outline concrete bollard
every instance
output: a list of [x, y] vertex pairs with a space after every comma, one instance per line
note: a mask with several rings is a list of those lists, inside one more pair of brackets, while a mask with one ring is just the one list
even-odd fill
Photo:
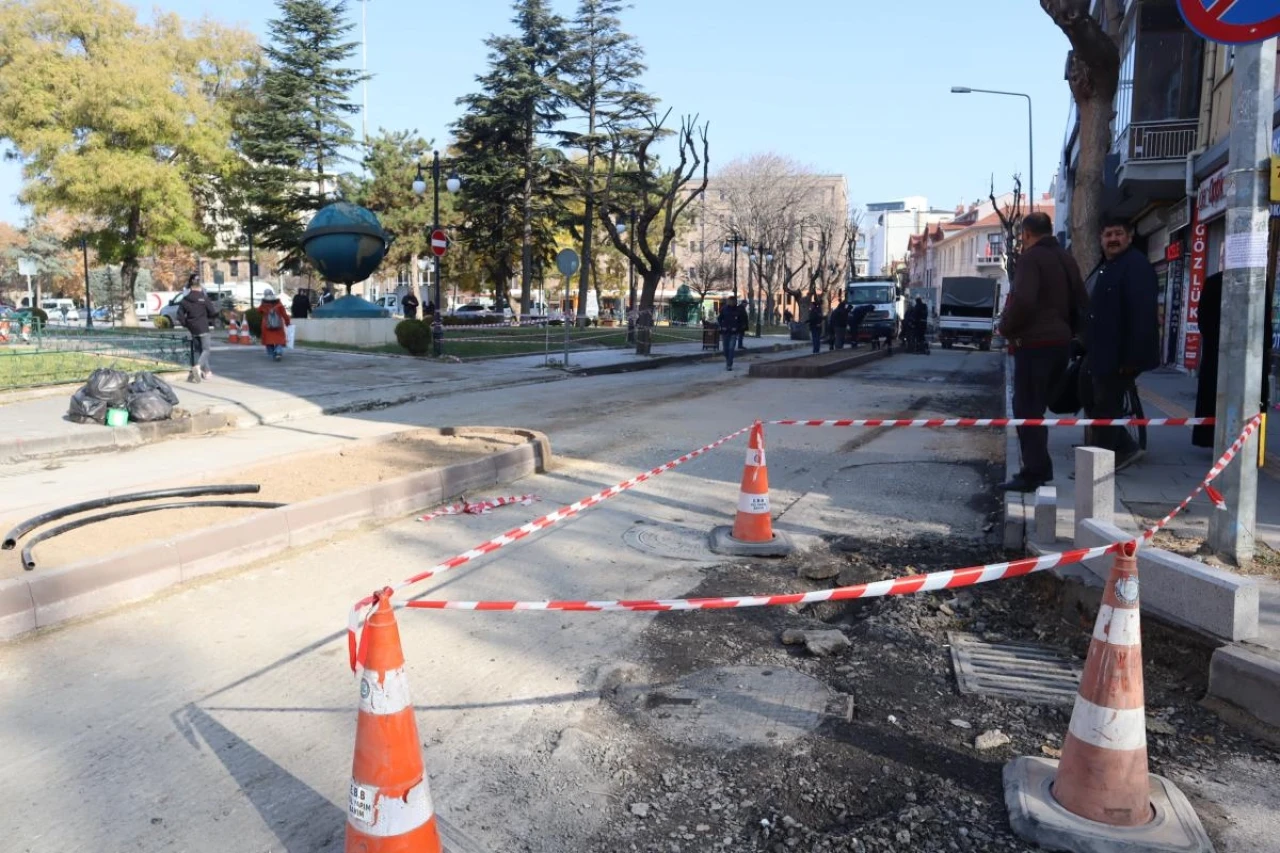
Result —
[[1114, 485], [1115, 463], [1113, 451], [1093, 447], [1078, 447], [1075, 451], [1075, 493], [1074, 498], [1075, 522], [1077, 526], [1086, 518], [1108, 523], [1114, 523], [1115, 492]]
[[1055, 487], [1049, 486], [1042, 486], [1037, 491], [1035, 497], [1035, 521], [1032, 541], [1038, 545], [1047, 546], [1053, 546], [1057, 539], [1057, 491]]

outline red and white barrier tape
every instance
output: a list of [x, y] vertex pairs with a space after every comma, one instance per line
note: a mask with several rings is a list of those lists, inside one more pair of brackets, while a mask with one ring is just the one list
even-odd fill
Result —
[[[638, 475], [502, 534], [405, 580], [391, 588], [396, 592], [437, 575], [455, 569], [481, 557], [577, 516], [584, 511], [707, 453], [750, 431], [748, 426], [658, 467]], [[351, 668], [355, 671], [357, 639], [361, 621], [360, 610], [374, 604], [376, 599], [371, 595], [356, 603], [349, 614], [348, 625], [348, 643]]]
[[767, 425], [781, 426], [834, 427], [913, 427], [930, 428], [953, 427], [1017, 427], [1021, 426], [1060, 427], [1090, 426], [1095, 427], [1120, 426], [1185, 426], [1214, 425], [1214, 418], [1150, 418], [1146, 419], [1128, 418], [1107, 419], [1073, 418], [1031, 419], [1007, 418], [937, 418], [908, 420], [898, 419], [799, 420], [779, 420], [767, 422]]
[[958, 588], [1027, 575], [1059, 566], [1072, 564], [1114, 553], [1124, 547], [1148, 541], [1186, 507], [1203, 490], [1208, 489], [1215, 505], [1222, 506], [1222, 497], [1209, 485], [1234, 458], [1260, 424], [1262, 416], [1258, 415], [1247, 423], [1240, 436], [1215, 464], [1205, 478], [1186, 500], [1150, 529], [1135, 539], [1087, 549], [1080, 549], [1009, 562], [891, 579], [853, 586], [805, 593], [685, 599], [586, 601], [413, 601], [398, 605], [406, 608], [436, 610], [600, 612], [638, 612], [722, 609], [791, 605], [891, 596]]
[[499, 497], [473, 502], [464, 499], [463, 502], [439, 509], [418, 518], [419, 522], [427, 522], [439, 517], [468, 514], [475, 515], [486, 514], [499, 507], [517, 504], [527, 506], [542, 499], [538, 496], [530, 494], [521, 496]]

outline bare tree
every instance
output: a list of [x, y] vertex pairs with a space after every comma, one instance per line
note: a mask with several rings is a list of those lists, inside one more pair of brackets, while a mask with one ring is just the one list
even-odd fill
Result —
[[[614, 136], [599, 214], [607, 234], [615, 249], [630, 260], [641, 279], [639, 326], [645, 330], [653, 325], [654, 300], [660, 281], [667, 272], [671, 247], [678, 234], [677, 226], [691, 204], [703, 194], [709, 182], [708, 124], [697, 125], [697, 116], [683, 118], [678, 135], [678, 162], [672, 170], [663, 169], [650, 149], [664, 134], [665, 123], [670, 115], [669, 111], [661, 117], [651, 116], [645, 131], [630, 137]], [[634, 249], [617, 229], [617, 223], [630, 206], [634, 211]], [[637, 351], [643, 354], [649, 350], [648, 334], [637, 336]]]
[[994, 193], [994, 177], [992, 177], [989, 197], [993, 209], [1002, 224], [1004, 248], [1004, 266], [1010, 283], [1014, 280], [1018, 258], [1021, 250], [1021, 226], [1023, 218], [1021, 180], [1019, 175], [1013, 175], [1014, 187], [1011, 202], [1001, 210]]
[[809, 301], [819, 300], [825, 307], [831, 300], [831, 296], [837, 294], [849, 276], [849, 266], [852, 256], [850, 237], [854, 234], [847, 219], [833, 210], [816, 213], [805, 228], [812, 227], [817, 237], [807, 242], [814, 247], [804, 246], [807, 271]]
[[1090, 14], [1095, 0], [1040, 0], [1040, 5], [1067, 37], [1072, 47], [1068, 60], [1067, 77], [1077, 108], [1079, 119], [1079, 158], [1074, 178], [1070, 228], [1072, 251], [1081, 270], [1093, 270], [1101, 256], [1098, 235], [1101, 223], [1105, 160], [1111, 144], [1111, 125], [1114, 98], [1119, 85], [1120, 53], [1118, 41], [1125, 7], [1119, 0], [1101, 0], [1101, 21]]

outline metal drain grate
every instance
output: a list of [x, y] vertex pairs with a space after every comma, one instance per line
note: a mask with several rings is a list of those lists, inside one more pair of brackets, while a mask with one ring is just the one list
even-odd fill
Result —
[[951, 646], [954, 670], [960, 692], [968, 694], [985, 694], [1037, 704], [1073, 704], [1082, 672], [1079, 664], [1051, 648], [1028, 643], [989, 643], [967, 634], [951, 633], [947, 635]]

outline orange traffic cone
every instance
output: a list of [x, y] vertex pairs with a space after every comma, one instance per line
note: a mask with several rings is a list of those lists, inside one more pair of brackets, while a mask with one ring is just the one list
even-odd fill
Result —
[[228, 324], [228, 344], [239, 344], [240, 326], [238, 319], [232, 318]]
[[759, 556], [785, 556], [793, 550], [792, 543], [780, 534], [775, 534], [772, 525], [763, 424], [757, 420], [751, 428], [733, 528], [717, 528], [712, 531], [712, 550], [718, 553]]
[[1149, 822], [1152, 816], [1147, 756], [1139, 606], [1139, 582], [1135, 547], [1131, 542], [1117, 555], [1107, 583], [1092, 638], [1053, 789], [1054, 798], [1070, 812], [1087, 819], [1116, 826], [1131, 827]]
[[390, 604], [391, 588], [376, 594], [376, 607], [363, 628], [357, 654], [360, 700], [345, 840], [345, 853], [443, 853], [424, 767], [397, 624]]
[[1213, 848], [1194, 810], [1183, 794], [1168, 780], [1148, 773], [1141, 646], [1137, 544], [1130, 541], [1118, 552], [1105, 589], [1059, 763], [1036, 757], [1018, 757], [1004, 768], [1005, 799], [1014, 833], [1049, 849], [1081, 851], [1116, 849], [1211, 852]]
[[242, 345], [253, 345], [253, 339], [247, 319], [240, 324], [240, 332], [239, 343]]

